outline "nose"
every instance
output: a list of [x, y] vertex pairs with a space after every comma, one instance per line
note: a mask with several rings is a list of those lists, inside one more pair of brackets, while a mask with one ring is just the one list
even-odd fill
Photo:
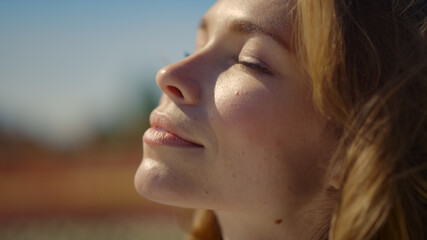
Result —
[[156, 81], [161, 90], [172, 100], [177, 103], [187, 105], [196, 105], [200, 100], [201, 96], [201, 92], [200, 79], [202, 74], [200, 74], [200, 67], [196, 61], [190, 60], [191, 56], [173, 64], [167, 66], [158, 71], [156, 78]]

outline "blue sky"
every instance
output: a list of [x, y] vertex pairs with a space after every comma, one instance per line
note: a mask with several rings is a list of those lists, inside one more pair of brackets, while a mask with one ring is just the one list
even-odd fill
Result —
[[0, 0], [0, 127], [7, 130], [13, 129], [26, 132], [45, 141], [56, 142], [71, 142], [90, 137], [91, 132], [97, 124], [107, 124], [120, 116], [128, 103], [132, 101], [132, 90], [135, 86], [152, 87], [154, 83], [153, 75], [160, 67], [183, 57], [185, 52], [192, 52], [196, 29], [200, 18], [214, 2], [213, 0], [204, 1], [190, 0], [186, 1], [160, 0], [115, 0]]

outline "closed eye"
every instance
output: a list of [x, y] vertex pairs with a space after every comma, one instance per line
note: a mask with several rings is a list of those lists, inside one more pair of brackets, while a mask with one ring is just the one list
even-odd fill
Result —
[[263, 73], [267, 74], [271, 74], [270, 69], [269, 71], [268, 67], [267, 67], [260, 63], [254, 62], [256, 61], [243, 60], [239, 60], [239, 58], [237, 57], [234, 58], [234, 63], [237, 64], [239, 64], [245, 67], [247, 67], [253, 70]]

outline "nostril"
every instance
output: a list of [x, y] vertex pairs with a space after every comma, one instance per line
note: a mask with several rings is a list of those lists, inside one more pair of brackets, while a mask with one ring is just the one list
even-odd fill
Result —
[[174, 95], [181, 98], [185, 98], [184, 97], [182, 93], [177, 87], [171, 86], [167, 86], [168, 90]]

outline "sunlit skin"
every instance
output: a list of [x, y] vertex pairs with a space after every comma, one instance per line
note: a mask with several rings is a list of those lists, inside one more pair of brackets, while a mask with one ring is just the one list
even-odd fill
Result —
[[332, 184], [332, 176], [326, 172], [328, 165], [328, 151], [331, 140], [325, 130], [327, 121], [313, 106], [311, 93], [289, 49], [292, 16], [286, 0], [219, 0], [205, 15], [198, 30], [196, 50], [193, 54], [160, 70], [157, 75], [157, 83], [164, 94], [151, 116], [152, 129], [144, 135], [144, 150], [143, 159], [135, 177], [135, 184], [139, 193], [147, 198], [161, 203], [183, 207], [214, 210], [218, 217], [224, 237], [228, 240], [275, 239], [311, 239], [324, 220], [326, 212], [317, 210], [323, 208], [328, 201], [327, 190]]

